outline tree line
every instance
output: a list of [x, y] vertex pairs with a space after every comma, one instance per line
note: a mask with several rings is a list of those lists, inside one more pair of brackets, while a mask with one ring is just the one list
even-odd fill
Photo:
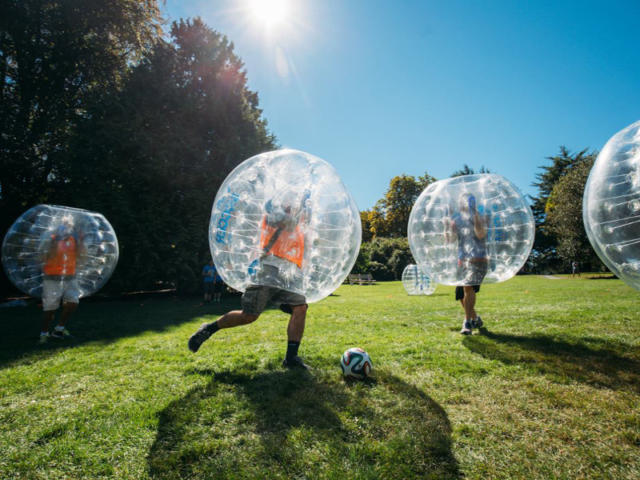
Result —
[[[582, 220], [582, 199], [588, 176], [597, 156], [597, 152], [589, 152], [585, 149], [574, 154], [562, 145], [558, 154], [547, 158], [548, 163], [539, 167], [540, 171], [533, 184], [538, 190], [536, 195], [529, 198], [536, 225], [536, 235], [532, 252], [522, 271], [533, 273], [551, 273], [566, 272], [573, 261], [577, 261], [581, 269], [587, 271], [607, 271], [589, 243]], [[403, 175], [392, 178], [385, 194], [371, 209], [360, 212], [363, 234], [362, 248], [354, 269], [355, 273], [372, 273], [379, 280], [399, 279], [406, 264], [415, 262], [409, 248], [407, 237], [407, 229], [411, 208], [423, 190], [437, 179], [426, 173], [418, 177]], [[483, 166], [477, 171], [465, 164], [462, 168], [452, 173], [451, 177], [491, 172]]]
[[[171, 286], [185, 292], [199, 287], [200, 268], [209, 255], [206, 231], [213, 197], [226, 175], [245, 158], [278, 147], [260, 108], [258, 95], [247, 87], [247, 74], [232, 42], [197, 18], [173, 22], [167, 32], [157, 0], [7, 0], [0, 3], [0, 230], [4, 233], [25, 210], [41, 202], [66, 205], [102, 212], [118, 233], [121, 254], [119, 265], [107, 288], [115, 292]], [[531, 260], [534, 269], [560, 269], [573, 259], [580, 258], [585, 268], [603, 268], [589, 246], [581, 222], [581, 193], [596, 153], [583, 151], [573, 155], [563, 147], [537, 175], [538, 196], [531, 199], [537, 226], [537, 236]], [[361, 212], [363, 246], [354, 271], [372, 273], [379, 279], [398, 279], [405, 265], [412, 261], [405, 232], [412, 205], [425, 187], [436, 179], [427, 173], [419, 177], [401, 175], [391, 179], [388, 190], [372, 209]], [[14, 292], [3, 273], [0, 277], [0, 295]], [[467, 164], [451, 175], [475, 174]]]

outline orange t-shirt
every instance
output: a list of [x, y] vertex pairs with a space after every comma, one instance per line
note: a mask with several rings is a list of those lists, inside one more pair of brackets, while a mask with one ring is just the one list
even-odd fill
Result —
[[52, 238], [53, 244], [52, 248], [55, 248], [55, 255], [52, 257], [46, 260], [43, 270], [45, 275], [75, 275], [76, 269], [76, 242], [75, 238], [70, 236], [65, 239], [57, 239], [55, 235]]
[[[270, 254], [287, 260], [295, 264], [301, 269], [304, 253], [304, 236], [300, 228], [297, 225], [293, 231], [282, 230], [268, 252], [263, 253]], [[269, 244], [271, 239], [278, 229], [268, 225], [265, 218], [262, 223], [260, 245], [263, 250]]]

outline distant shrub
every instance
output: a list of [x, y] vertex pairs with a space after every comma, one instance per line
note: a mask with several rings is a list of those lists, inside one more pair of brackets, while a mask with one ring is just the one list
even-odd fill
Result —
[[406, 265], [414, 262], [409, 246], [407, 238], [392, 238], [376, 237], [370, 241], [362, 244], [359, 255], [351, 273], [371, 273], [376, 280], [399, 280]]

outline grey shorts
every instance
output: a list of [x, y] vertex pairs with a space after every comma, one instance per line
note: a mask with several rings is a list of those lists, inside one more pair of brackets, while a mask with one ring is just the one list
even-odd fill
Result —
[[242, 296], [241, 303], [243, 312], [252, 315], [258, 315], [262, 313], [270, 303], [277, 305], [286, 313], [291, 313], [291, 307], [306, 304], [306, 298], [302, 295], [280, 289], [279, 288], [259, 285], [251, 285], [246, 290]]
[[488, 271], [488, 261], [477, 261], [473, 259], [458, 259], [458, 276], [463, 278], [463, 285], [470, 286], [474, 286], [482, 284], [484, 278]]
[[43, 311], [54, 311], [59, 307], [61, 300], [67, 303], [79, 303], [80, 292], [77, 280], [75, 276], [45, 276], [43, 279], [43, 288], [42, 297]]

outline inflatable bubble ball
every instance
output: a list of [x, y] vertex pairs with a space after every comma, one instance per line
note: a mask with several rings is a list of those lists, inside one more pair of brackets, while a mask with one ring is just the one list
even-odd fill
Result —
[[533, 244], [535, 231], [533, 215], [523, 196], [511, 182], [496, 173], [460, 176], [435, 182], [429, 185], [418, 198], [411, 211], [408, 228], [408, 234], [411, 251], [420, 268], [434, 281], [441, 284], [461, 286], [501, 282], [513, 277], [526, 262]]
[[614, 135], [606, 144], [598, 156], [588, 177], [583, 198], [583, 219], [587, 235], [591, 244], [599, 257], [606, 266], [629, 286], [640, 290], [640, 120]]
[[361, 222], [356, 204], [332, 166], [322, 159], [301, 151], [286, 149], [256, 155], [243, 162], [230, 173], [218, 190], [212, 209], [209, 232], [209, 242], [212, 256], [220, 275], [225, 282], [236, 290], [243, 291], [250, 285], [261, 285], [275, 287], [306, 296], [307, 302], [315, 302], [331, 294], [344, 280], [352, 268], [358, 255], [361, 239]]
[[115, 269], [119, 254], [118, 242], [113, 228], [101, 214], [75, 208], [51, 205], [38, 205], [22, 214], [9, 229], [2, 244], [2, 262], [7, 276], [16, 287], [30, 296], [43, 298], [43, 289], [57, 289], [72, 290], [77, 298], [88, 296], [99, 290], [108, 280]]
[[424, 273], [416, 264], [409, 264], [404, 268], [402, 275], [402, 283], [408, 295], [430, 295], [435, 291], [436, 283], [431, 280], [429, 276]]

